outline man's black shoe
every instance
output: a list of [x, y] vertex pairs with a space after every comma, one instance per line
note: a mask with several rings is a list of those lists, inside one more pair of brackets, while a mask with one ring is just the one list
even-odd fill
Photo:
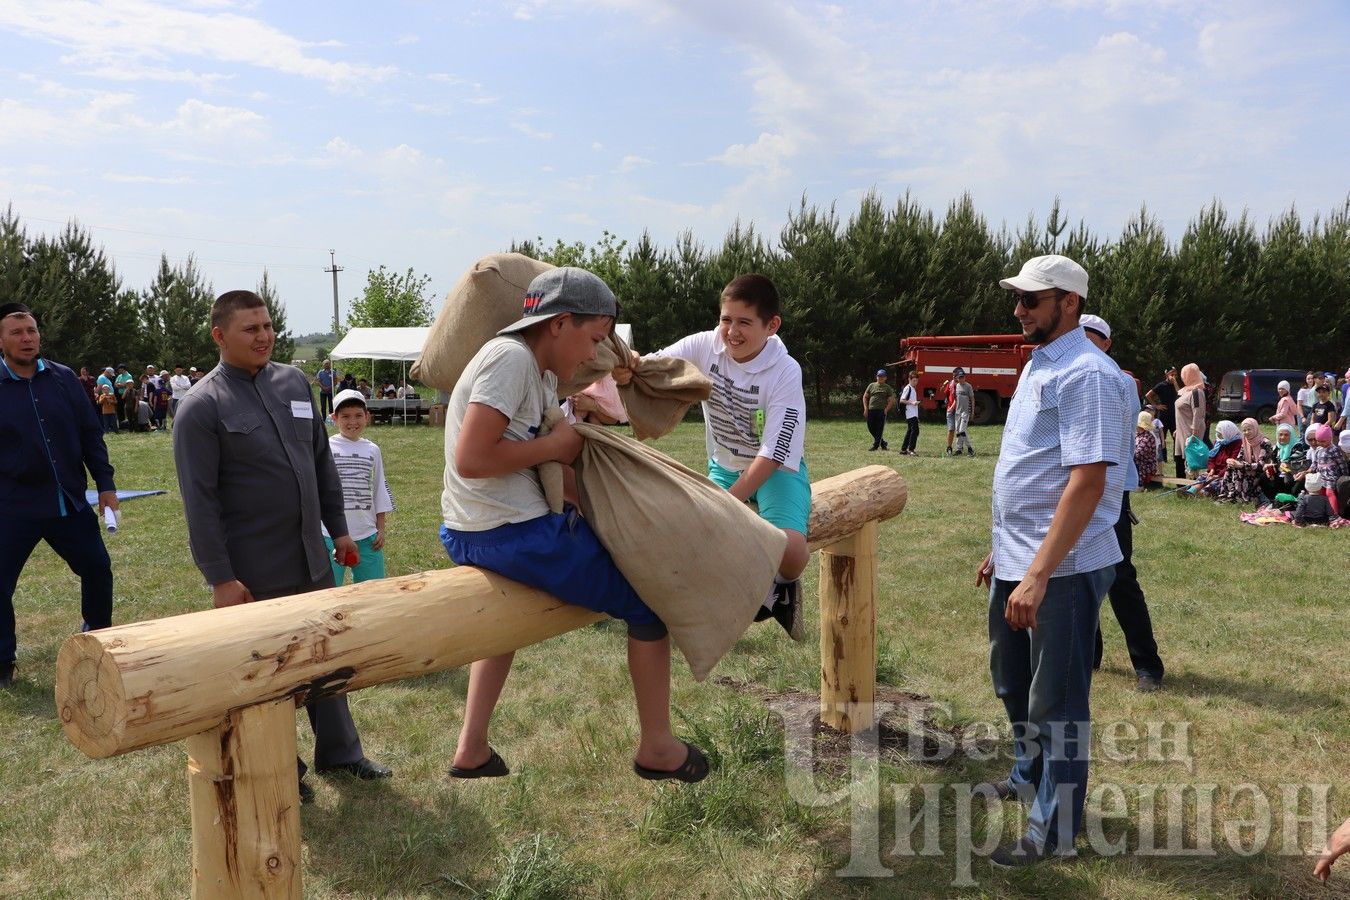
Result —
[[880, 446], [882, 450], [888, 450], [889, 448], [888, 443], [884, 441], [882, 441]]
[[877, 451], [880, 448], [876, 445], [873, 445], [873, 446], [869, 448], [869, 452]]
[[972, 445], [967, 445], [966, 450], [968, 456], [973, 457], [976, 455]]
[[774, 589], [777, 599], [772, 612], [773, 616], [785, 630], [793, 641], [801, 642], [804, 638], [800, 596], [800, 583], [798, 579], [787, 583], [775, 583]]
[[1040, 849], [1027, 837], [1023, 837], [1014, 842], [1000, 846], [989, 855], [990, 864], [999, 868], [1019, 868], [1033, 865], [1052, 858], [1058, 858]]
[[13, 687], [15, 683], [15, 666], [13, 662], [0, 663], [0, 688], [6, 688]]
[[298, 784], [299, 790], [299, 797], [301, 805], [308, 805], [313, 803], [315, 799], [315, 794], [312, 788], [301, 779]]
[[355, 762], [331, 766], [316, 766], [317, 771], [322, 774], [338, 772], [345, 772], [362, 780], [373, 780], [391, 777], [393, 773], [391, 769], [363, 757]]
[[1149, 693], [1159, 691], [1162, 687], [1162, 679], [1146, 674], [1138, 676], [1136, 691], [1143, 693]]

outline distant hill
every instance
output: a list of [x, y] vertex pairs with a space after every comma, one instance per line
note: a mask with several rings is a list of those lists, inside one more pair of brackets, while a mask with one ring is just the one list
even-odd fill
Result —
[[316, 358], [320, 349], [330, 349], [337, 344], [337, 337], [331, 333], [312, 333], [294, 336], [295, 346], [293, 358], [297, 360], [312, 360]]

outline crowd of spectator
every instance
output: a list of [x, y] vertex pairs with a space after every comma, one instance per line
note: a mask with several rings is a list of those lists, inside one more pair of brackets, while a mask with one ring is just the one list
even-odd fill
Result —
[[[1141, 414], [1136, 437], [1136, 462], [1143, 477], [1145, 459], [1165, 462], [1165, 433], [1171, 432], [1176, 478], [1190, 483], [1185, 492], [1225, 502], [1275, 506], [1293, 512], [1296, 524], [1324, 524], [1337, 516], [1350, 516], [1350, 429], [1346, 428], [1350, 404], [1350, 370], [1343, 377], [1309, 370], [1296, 394], [1288, 380], [1278, 383], [1279, 404], [1267, 423], [1276, 425], [1275, 440], [1266, 437], [1256, 419], [1218, 421], [1211, 440], [1209, 382], [1196, 364], [1190, 362], [1177, 373], [1176, 367], [1165, 370], [1164, 379], [1145, 394], [1146, 410]], [[1156, 478], [1157, 464], [1153, 464], [1147, 480]]]
[[92, 375], [88, 367], [80, 367], [79, 381], [102, 424], [104, 434], [124, 431], [166, 431], [179, 404], [203, 374], [195, 367], [174, 366], [173, 374], [150, 363], [139, 377], [133, 376], [126, 364], [104, 367], [99, 376]]

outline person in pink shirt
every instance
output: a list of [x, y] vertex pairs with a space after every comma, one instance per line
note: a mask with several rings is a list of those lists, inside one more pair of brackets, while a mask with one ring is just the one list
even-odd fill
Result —
[[1290, 383], [1286, 380], [1281, 380], [1276, 387], [1280, 397], [1275, 414], [1268, 421], [1274, 425], [1287, 424], [1295, 430], [1301, 430], [1303, 416], [1297, 404], [1291, 396]]

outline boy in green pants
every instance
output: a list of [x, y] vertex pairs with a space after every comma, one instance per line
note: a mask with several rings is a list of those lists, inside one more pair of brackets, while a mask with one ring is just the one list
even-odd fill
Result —
[[[353, 584], [385, 577], [384, 553], [386, 514], [395, 508], [385, 480], [382, 456], [378, 446], [362, 436], [369, 420], [364, 396], [358, 390], [345, 390], [335, 397], [332, 418], [340, 431], [329, 438], [331, 452], [343, 487], [344, 509], [351, 537], [357, 545], [357, 559], [333, 560], [333, 574], [337, 586], [344, 584], [344, 568], [351, 568]], [[324, 537], [331, 555], [335, 552], [333, 541], [325, 529]]]

